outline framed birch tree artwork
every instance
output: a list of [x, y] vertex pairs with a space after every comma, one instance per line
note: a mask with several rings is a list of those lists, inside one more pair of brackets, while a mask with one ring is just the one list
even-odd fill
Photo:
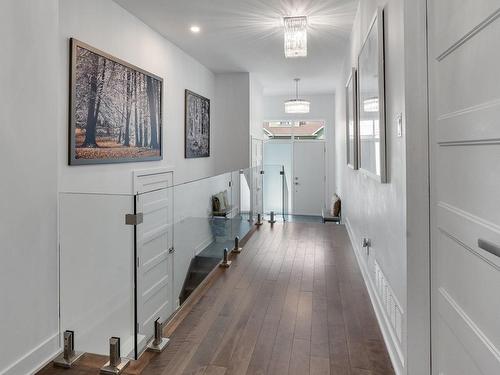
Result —
[[162, 108], [163, 80], [159, 77], [72, 38], [71, 43], [70, 102], [69, 165], [116, 163], [162, 160]]
[[200, 95], [188, 90], [185, 90], [185, 158], [193, 158], [210, 157], [210, 100]]

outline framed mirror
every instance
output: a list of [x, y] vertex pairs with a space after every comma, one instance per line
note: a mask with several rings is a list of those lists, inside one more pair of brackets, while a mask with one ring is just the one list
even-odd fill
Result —
[[349, 78], [346, 85], [346, 139], [347, 165], [354, 170], [358, 169], [358, 136], [357, 113], [357, 101], [356, 97], [357, 79], [357, 73], [355, 68], [352, 68]]
[[383, 9], [379, 8], [371, 24], [358, 57], [358, 100], [359, 132], [359, 169], [383, 184], [387, 181], [386, 160], [385, 101], [384, 90], [385, 86], [384, 71], [384, 16]]

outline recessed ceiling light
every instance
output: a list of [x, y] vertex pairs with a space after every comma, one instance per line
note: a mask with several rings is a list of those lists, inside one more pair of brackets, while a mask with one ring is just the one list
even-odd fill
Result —
[[192, 25], [190, 28], [190, 31], [193, 33], [198, 33], [202, 30], [201, 29], [200, 27], [196, 25]]

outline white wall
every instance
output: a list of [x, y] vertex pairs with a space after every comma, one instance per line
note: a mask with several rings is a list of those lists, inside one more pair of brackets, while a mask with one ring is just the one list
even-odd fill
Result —
[[262, 140], [266, 138], [262, 127], [264, 112], [264, 104], [263, 87], [260, 82], [256, 79], [252, 73], [250, 73], [250, 134], [252, 138]]
[[[175, 169], [175, 182], [181, 182], [213, 175], [216, 171], [216, 163], [213, 146], [210, 158], [184, 159], [184, 90], [189, 89], [214, 101], [215, 87], [215, 77], [213, 73], [111, 0], [60, 0], [60, 30], [59, 45], [62, 70], [59, 75], [64, 78], [61, 83], [61, 93], [60, 106], [63, 108], [59, 122], [59, 153], [60, 187], [61, 191], [90, 191], [99, 192], [130, 193], [132, 189], [131, 170], [153, 168], [173, 165]], [[69, 64], [69, 37], [74, 37], [93, 46], [157, 75], [164, 79], [163, 124], [163, 144], [164, 160], [155, 162], [85, 166], [68, 166], [67, 158], [68, 117], [67, 119], [68, 97], [67, 93]], [[212, 144], [221, 124], [211, 119]], [[212, 112], [215, 105], [212, 101]]]
[[215, 170], [216, 174], [247, 168], [250, 164], [250, 78], [249, 73], [229, 73], [227, 74], [217, 74], [215, 82], [215, 98], [212, 106], [213, 122], [218, 125], [212, 128], [212, 140], [211, 147], [215, 160]]
[[0, 227], [1, 248], [0, 275], [0, 374], [27, 374], [46, 361], [58, 350], [57, 239], [57, 164], [58, 80], [60, 76], [57, 57], [58, 0], [2, 0], [0, 4], [0, 44], [2, 48], [0, 59], [0, 166], [2, 173], [0, 188], [0, 209], [3, 214]]
[[294, 120], [324, 120], [325, 124], [326, 146], [327, 150], [326, 161], [326, 174], [327, 178], [326, 195], [326, 201], [327, 203], [336, 191], [335, 188], [335, 109], [335, 94], [320, 94], [318, 95], [301, 95], [301, 97], [311, 102], [310, 113], [302, 115], [300, 114], [286, 114], [284, 110], [284, 102], [291, 98], [288, 96], [264, 96], [263, 115], [263, 121]]
[[[381, 305], [377, 306], [377, 295], [372, 288], [372, 301], [375, 297], [375, 307], [379, 314], [394, 364], [398, 374], [404, 371], [406, 356], [405, 313], [407, 304], [406, 245], [406, 157], [405, 138], [397, 137], [395, 120], [398, 113], [405, 113], [403, 0], [361, 0], [355, 20], [351, 37], [350, 49], [344, 66], [342, 78], [337, 84], [336, 107], [336, 140], [337, 188], [343, 201], [343, 215], [361, 263], [361, 268], [365, 270], [369, 289], [375, 285], [375, 261], [378, 263], [395, 297], [403, 311], [402, 324], [402, 340], [397, 339], [391, 317]], [[360, 171], [354, 171], [346, 166], [345, 127], [345, 87], [351, 67], [357, 67], [357, 57], [371, 22], [378, 6], [383, 6], [385, 11], [386, 106], [387, 152], [388, 184], [381, 184], [368, 177]], [[372, 246], [369, 257], [361, 248], [362, 237], [371, 238]]]

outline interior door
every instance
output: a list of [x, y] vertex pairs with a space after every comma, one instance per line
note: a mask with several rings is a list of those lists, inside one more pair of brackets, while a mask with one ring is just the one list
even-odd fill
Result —
[[468, 1], [428, 0], [430, 117], [431, 149], [431, 228], [432, 337], [433, 375], [487, 375], [500, 374], [500, 180], [500, 79], [498, 73], [500, 26], [500, 12], [498, 0]]
[[321, 141], [297, 141], [293, 143], [293, 178], [292, 182], [293, 194], [293, 213], [297, 215], [311, 215], [318, 216], [322, 214], [322, 209], [324, 205], [325, 185], [325, 143]]
[[136, 262], [137, 272], [137, 313], [138, 335], [138, 352], [142, 351], [154, 334], [154, 321], [158, 319], [163, 322], [172, 315], [176, 306], [173, 296], [173, 269], [174, 263], [173, 240], [173, 204], [172, 173], [167, 173], [141, 175], [136, 181], [136, 191], [140, 194], [136, 195], [136, 213], [143, 213], [143, 222], [136, 226], [136, 241], [137, 257]]

